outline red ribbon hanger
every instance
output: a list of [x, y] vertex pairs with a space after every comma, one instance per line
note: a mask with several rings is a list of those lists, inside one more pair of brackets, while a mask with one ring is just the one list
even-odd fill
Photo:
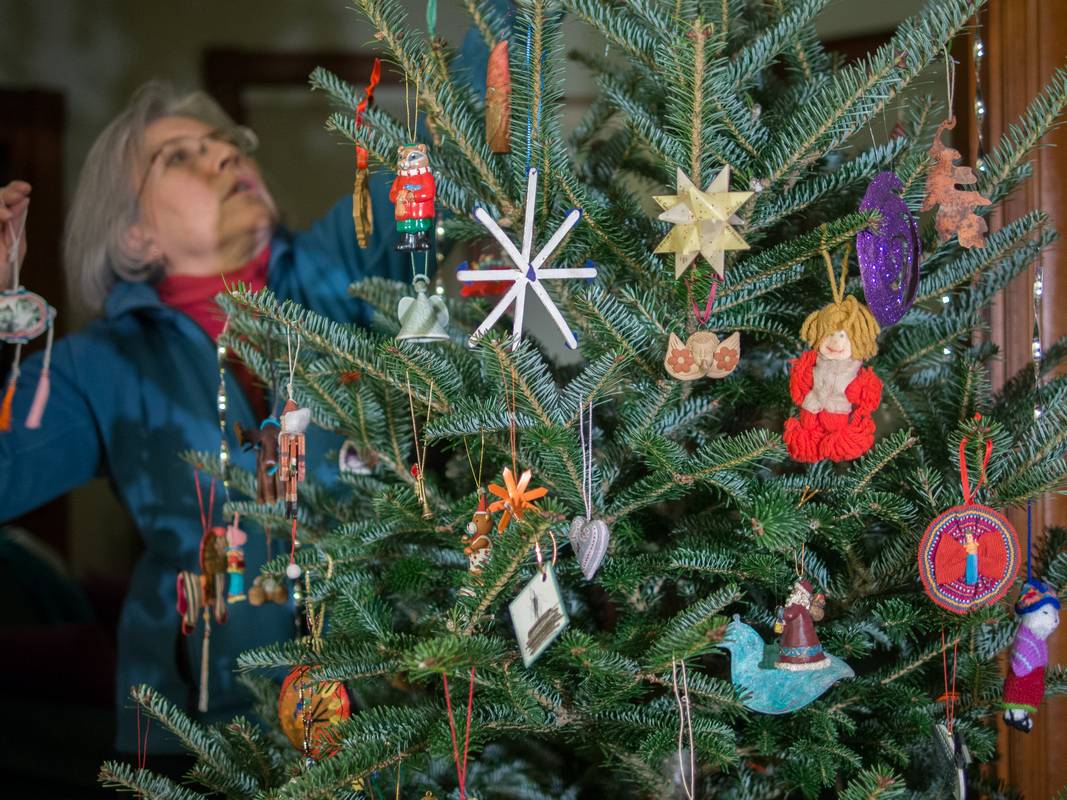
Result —
[[[381, 70], [381, 59], [376, 57], [372, 69], [369, 82], [364, 92], [364, 96], [356, 106], [355, 115], [355, 130], [357, 131], [364, 125], [363, 118], [365, 112], [373, 100], [374, 91], [380, 82]], [[366, 148], [356, 143], [357, 169], [367, 169], [369, 162], [369, 154]]]
[[[991, 456], [993, 445], [991, 438], [985, 438], [985, 452], [981, 467], [980, 478], [972, 493], [970, 486], [966, 455], [966, 446], [969, 438], [965, 437], [961, 441], [959, 449], [961, 484], [965, 505], [969, 505], [973, 503], [974, 498], [985, 481], [987, 476], [987, 469]], [[981, 415], [976, 413], [974, 417], [974, 421], [981, 421]]]

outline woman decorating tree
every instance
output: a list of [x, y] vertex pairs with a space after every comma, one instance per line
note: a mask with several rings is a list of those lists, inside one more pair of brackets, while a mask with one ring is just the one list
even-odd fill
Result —
[[[0, 493], [3, 519], [15, 518], [97, 476], [106, 475], [143, 536], [145, 551], [134, 572], [121, 617], [118, 638], [118, 750], [136, 751], [135, 716], [125, 709], [129, 686], [145, 682], [182, 707], [194, 693], [200, 669], [201, 637], [189, 636], [180, 649], [175, 577], [180, 569], [198, 571], [202, 527], [192, 468], [178, 456], [188, 450], [217, 452], [220, 446], [218, 338], [225, 322], [214, 296], [236, 283], [264, 288], [338, 321], [367, 323], [367, 309], [346, 292], [352, 282], [371, 275], [404, 280], [409, 266], [394, 250], [390, 226], [380, 224], [364, 249], [355, 242], [350, 196], [305, 232], [293, 233], [278, 225], [278, 211], [251, 153], [256, 141], [252, 131], [234, 124], [212, 100], [199, 92], [181, 97], [165, 84], [150, 83], [135, 94], [127, 108], [100, 134], [83, 167], [67, 224], [64, 259], [72, 294], [98, 316], [86, 329], [56, 342], [51, 363], [51, 394], [39, 429], [24, 426], [42, 364], [40, 355], [25, 360], [13, 402], [11, 430], [0, 434]], [[229, 719], [248, 703], [233, 671], [235, 655], [246, 649], [292, 636], [292, 609], [272, 602], [254, 608], [243, 602], [229, 605], [227, 624], [214, 626], [210, 635], [210, 719]], [[253, 431], [278, 410], [279, 399], [234, 360], [226, 366], [227, 421]], [[8, 286], [14, 245], [24, 257], [26, 241], [19, 236], [32, 189], [17, 180], [0, 189], [0, 285]], [[307, 436], [307, 471], [329, 481], [337, 472], [324, 456], [340, 444], [336, 437], [312, 427]], [[250, 536], [243, 548], [249, 570], [257, 570], [267, 556], [263, 536]], [[242, 451], [231, 429], [226, 431], [233, 460], [252, 470], [254, 457]], [[375, 216], [386, 220], [392, 213], [383, 185], [374, 194]], [[209, 480], [202, 479], [204, 514], [210, 510]], [[219, 501], [208, 525], [224, 525]], [[154, 753], [179, 748], [153, 742]]]

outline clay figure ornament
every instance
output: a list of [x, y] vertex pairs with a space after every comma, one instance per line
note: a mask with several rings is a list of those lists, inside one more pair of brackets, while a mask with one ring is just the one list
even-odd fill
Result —
[[396, 176], [391, 188], [389, 198], [395, 205], [395, 216], [396, 230], [400, 237], [395, 247], [396, 251], [425, 251], [430, 249], [430, 235], [434, 224], [436, 187], [434, 178], [429, 166], [429, 159], [426, 144], [402, 144], [398, 149]]
[[740, 335], [737, 331], [721, 341], [715, 334], [709, 331], [697, 331], [691, 335], [684, 344], [674, 333], [670, 335], [664, 366], [667, 372], [674, 378], [685, 381], [695, 380], [704, 377], [716, 379], [724, 378], [734, 371], [740, 361]]
[[[843, 296], [847, 261], [846, 253], [839, 286], [832, 283], [834, 301], [806, 318], [801, 329], [801, 336], [812, 348], [791, 362], [790, 391], [793, 401], [799, 408], [799, 415], [786, 421], [783, 435], [788, 451], [794, 460], [807, 463], [828, 459], [836, 462], [857, 459], [873, 446], [875, 426], [872, 416], [881, 403], [882, 382], [863, 362], [877, 355], [877, 337], [881, 329], [869, 309], [851, 296]], [[833, 277], [828, 253], [824, 253], [828, 269]]]
[[957, 122], [954, 117], [939, 125], [929, 154], [934, 162], [927, 175], [926, 196], [921, 211], [927, 211], [938, 205], [936, 225], [940, 241], [945, 242], [958, 234], [959, 245], [966, 248], [985, 247], [986, 221], [973, 212], [976, 207], [991, 205], [992, 201], [978, 192], [956, 188], [957, 184], [972, 185], [977, 183], [977, 178], [970, 167], [955, 165], [962, 157], [958, 150], [945, 146], [941, 141], [944, 130], [953, 130]]
[[1024, 585], [1023, 593], [1014, 607], [1021, 623], [1012, 645], [1010, 665], [1004, 685], [1004, 719], [1007, 724], [1027, 734], [1033, 728], [1033, 721], [1030, 715], [1035, 713], [1043, 700], [1045, 689], [1045, 671], [1048, 661], [1047, 639], [1058, 626], [1060, 602], [1050, 588], [1040, 580], [1032, 579]]

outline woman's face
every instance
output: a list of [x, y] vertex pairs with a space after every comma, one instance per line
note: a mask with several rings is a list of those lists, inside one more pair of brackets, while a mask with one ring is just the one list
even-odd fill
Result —
[[145, 163], [134, 170], [135, 185], [139, 188], [139, 220], [132, 232], [147, 261], [163, 261], [167, 274], [211, 275], [237, 268], [253, 257], [269, 240], [276, 217], [276, 207], [253, 160], [203, 122], [188, 117], [165, 117], [152, 122], [146, 130], [144, 143]]
[[852, 354], [852, 350], [851, 343], [846, 333], [842, 330], [838, 330], [833, 334], [824, 338], [819, 347], [819, 354], [825, 358], [832, 360], [842, 360], [851, 358]]

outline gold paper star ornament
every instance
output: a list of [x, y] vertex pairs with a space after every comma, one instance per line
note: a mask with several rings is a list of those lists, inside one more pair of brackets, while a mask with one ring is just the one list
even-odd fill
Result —
[[679, 278], [700, 254], [715, 270], [719, 277], [724, 277], [724, 251], [748, 249], [748, 245], [731, 225], [743, 222], [735, 213], [755, 192], [729, 192], [731, 169], [728, 165], [721, 170], [704, 191], [696, 187], [680, 167], [677, 171], [677, 187], [675, 195], [655, 196], [655, 200], [663, 210], [658, 219], [672, 223], [674, 227], [655, 249], [655, 253], [675, 253], [675, 277]]

